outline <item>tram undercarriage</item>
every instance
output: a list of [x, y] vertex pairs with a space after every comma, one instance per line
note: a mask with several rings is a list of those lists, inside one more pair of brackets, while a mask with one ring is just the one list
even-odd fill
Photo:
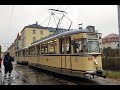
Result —
[[97, 77], [101, 77], [106, 78], [106, 76], [104, 75], [102, 75], [102, 70], [92, 71], [85, 71], [73, 70], [62, 68], [58, 68], [44, 65], [37, 64], [31, 63], [28, 64], [28, 62], [23, 62], [25, 63], [19, 62], [17, 62], [18, 64], [27, 65], [31, 67], [34, 67], [40, 69], [45, 70], [59, 74], [70, 76], [74, 77], [83, 78], [91, 79]]

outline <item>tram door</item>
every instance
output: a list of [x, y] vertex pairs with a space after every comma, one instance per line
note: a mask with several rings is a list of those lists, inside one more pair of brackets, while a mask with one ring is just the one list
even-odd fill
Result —
[[60, 38], [59, 42], [60, 40], [60, 62], [61, 66], [60, 64], [61, 69], [71, 69], [71, 39], [68, 35], [67, 37], [61, 38]]

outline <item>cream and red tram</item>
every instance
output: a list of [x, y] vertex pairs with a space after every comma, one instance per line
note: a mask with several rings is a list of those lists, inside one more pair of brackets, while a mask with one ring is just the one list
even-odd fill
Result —
[[30, 66], [37, 67], [51, 71], [63, 74], [80, 77], [85, 77], [86, 74], [90, 74], [100, 76], [102, 76], [102, 67], [101, 50], [101, 33], [99, 33], [91, 32], [86, 29], [82, 29], [78, 30], [73, 30], [60, 33], [57, 32], [53, 35], [48, 36], [44, 38], [33, 43], [32, 44], [32, 45], [27, 48], [16, 51], [16, 58], [17, 62], [28, 62], [29, 67]]

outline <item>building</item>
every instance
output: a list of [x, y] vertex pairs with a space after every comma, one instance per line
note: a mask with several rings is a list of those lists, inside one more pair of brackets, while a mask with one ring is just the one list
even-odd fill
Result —
[[19, 34], [19, 32], [14, 42], [15, 48], [14, 47], [15, 51], [20, 49], [21, 47], [21, 36]]
[[15, 55], [15, 44], [13, 42], [11, 46], [10, 44], [10, 46], [7, 50], [7, 52], [10, 52], [10, 54], [13, 58]]
[[37, 40], [42, 39], [44, 37], [48, 36], [50, 34], [54, 33], [54, 29], [53, 29], [49, 27], [50, 28], [46, 27], [45, 27], [38, 25], [37, 21], [36, 23], [31, 25], [25, 26], [21, 32], [21, 47], [24, 48], [25, 48], [31, 45], [31, 43], [36, 41]]
[[117, 49], [118, 47], [119, 39], [119, 35], [113, 33], [108, 35], [102, 39], [102, 47], [104, 48], [111, 47], [113, 49]]

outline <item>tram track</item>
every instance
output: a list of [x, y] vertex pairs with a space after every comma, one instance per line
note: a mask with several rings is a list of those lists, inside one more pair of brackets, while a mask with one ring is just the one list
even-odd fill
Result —
[[120, 85], [119, 82], [120, 84], [120, 81], [116, 81], [116, 82], [112, 80], [106, 79], [100, 78], [102, 77], [97, 77], [97, 76], [93, 78], [92, 77], [90, 78], [84, 78], [80, 77], [82, 78], [78, 77], [80, 78], [77, 77], [65, 75], [58, 73], [52, 72], [38, 68], [25, 66], [23, 65], [16, 65], [15, 69], [16, 69], [18, 73], [22, 76], [25, 81], [26, 79], [26, 83], [27, 81], [30, 85]]
[[[26, 73], [30, 73], [26, 75], [29, 75], [31, 73], [36, 73], [34, 72], [39, 73], [39, 77], [40, 75], [42, 79], [45, 79], [42, 81], [48, 81], [46, 80], [51, 81], [55, 81], [59, 84], [57, 85], [92, 85], [91, 81], [90, 83], [86, 80], [82, 78], [78, 78], [80, 79], [72, 77], [58, 74], [49, 72], [48, 74], [48, 71], [46, 72], [38, 70], [31, 68], [27, 67], [29, 66], [23, 66], [22, 64], [22, 68], [25, 67], [26, 67], [27, 70], [24, 69], [26, 68], [22, 69], [26, 71]], [[31, 85], [36, 85], [36, 82], [33, 83], [33, 82], [29, 76], [23, 75], [22, 76], [21, 72], [16, 69], [15, 69], [22, 77], [23, 79]], [[31, 70], [31, 71], [28, 70], [32, 69]], [[95, 84], [96, 83], [92, 84], [95, 85]], [[38, 82], [37, 84], [39, 84]], [[34, 80], [34, 77], [33, 78]]]
[[22, 77], [22, 81], [29, 83], [31, 85], [33, 85], [32, 82], [23, 75], [18, 71], [15, 69], [14, 69], [19, 75], [19, 77]]

